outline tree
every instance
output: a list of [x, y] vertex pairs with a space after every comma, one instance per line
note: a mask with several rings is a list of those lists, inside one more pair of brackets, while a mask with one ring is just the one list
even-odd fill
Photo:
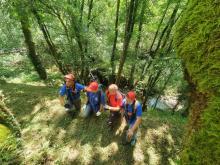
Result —
[[190, 117], [188, 129], [186, 136], [185, 147], [182, 153], [182, 164], [219, 164], [220, 147], [220, 143], [219, 139], [220, 135], [220, 124], [219, 119], [220, 113], [219, 109], [220, 105], [220, 87], [219, 89], [220, 79], [219, 75], [220, 69], [220, 63], [219, 48], [220, 44], [219, 37], [220, 31], [218, 22], [220, 15], [220, 2], [213, 0], [189, 0], [187, 8], [184, 12], [176, 25], [174, 42], [177, 53], [183, 60], [183, 66], [186, 70], [187, 73], [185, 79], [189, 82], [190, 88], [190, 98], [191, 102], [190, 107]]
[[118, 27], [119, 13], [120, 4], [120, 0], [117, 0], [116, 16], [115, 23], [115, 35], [112, 49], [111, 60], [112, 75], [112, 77], [115, 73], [115, 62], [114, 64], [115, 59], [116, 47], [118, 35]]
[[51, 38], [50, 34], [46, 25], [45, 25], [38, 12], [33, 1], [34, 0], [30, 0], [31, 8], [32, 11], [35, 17], [42, 32], [47, 44], [48, 44], [49, 49], [51, 54], [55, 60], [56, 63], [59, 69], [62, 74], [67, 74], [68, 71], [67, 71], [62, 63], [62, 61], [60, 53], [57, 52], [57, 49], [54, 43]]
[[132, 66], [131, 68], [129, 80], [130, 84], [133, 84], [134, 79], [135, 67], [138, 60], [137, 56], [138, 57], [139, 48], [141, 37], [142, 29], [143, 27], [144, 15], [147, 3], [145, 0], [143, 0], [142, 3], [141, 13], [140, 15], [138, 28], [138, 32], [137, 39], [135, 45], [135, 49], [134, 53], [135, 59], [133, 63], [132, 62]]
[[40, 60], [39, 56], [37, 55], [35, 45], [32, 38], [32, 34], [30, 28], [29, 22], [28, 15], [24, 6], [25, 5], [24, 3], [20, 4], [19, 2], [19, 9], [17, 5], [16, 7], [20, 20], [21, 26], [24, 36], [26, 45], [27, 45], [28, 52], [28, 56], [33, 64], [35, 68], [35, 69], [39, 75], [40, 78], [44, 80], [48, 78], [47, 77], [46, 71], [41, 61]]
[[130, 0], [129, 6], [127, 11], [126, 20], [125, 31], [124, 36], [123, 49], [122, 53], [120, 57], [120, 60], [119, 67], [116, 80], [116, 84], [120, 84], [120, 80], [121, 74], [123, 70], [123, 68], [127, 55], [128, 50], [131, 37], [132, 37], [133, 29], [135, 21], [136, 13], [138, 5], [138, 0]]

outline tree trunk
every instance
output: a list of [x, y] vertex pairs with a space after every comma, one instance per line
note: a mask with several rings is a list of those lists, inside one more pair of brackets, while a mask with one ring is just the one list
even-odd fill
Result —
[[119, 12], [120, 4], [120, 0], [117, 0], [117, 6], [116, 13], [115, 28], [115, 35], [113, 45], [111, 57], [111, 64], [112, 72], [112, 76], [114, 76], [115, 72], [115, 62], [114, 64], [115, 58], [116, 47], [118, 35], [118, 26]]
[[140, 18], [139, 22], [138, 33], [137, 40], [135, 46], [135, 55], [134, 53], [135, 59], [133, 63], [132, 62], [131, 72], [130, 70], [129, 84], [133, 85], [134, 81], [135, 66], [136, 66], [138, 58], [137, 60], [137, 58], [139, 49], [139, 45], [140, 43], [142, 30], [144, 17], [144, 14], [147, 2], [144, 0], [142, 2], [142, 6]]
[[83, 13], [84, 7], [84, 0], [82, 0], [80, 11], [80, 23], [82, 24]]
[[120, 60], [119, 67], [116, 80], [116, 84], [120, 84], [120, 79], [123, 69], [124, 64], [126, 59], [129, 45], [130, 41], [133, 31], [134, 23], [136, 15], [137, 8], [138, 4], [138, 0], [131, 0], [129, 6], [129, 11], [128, 9], [126, 24], [125, 28], [125, 32], [123, 46], [123, 51], [121, 55]]
[[[89, 4], [88, 14], [87, 21], [87, 34], [89, 34], [89, 30], [91, 22], [91, 17], [93, 6], [93, 0], [88, 0]], [[85, 62], [84, 66], [85, 64], [84, 70], [81, 76], [86, 84], [87, 80], [88, 82], [88, 77], [89, 69], [88, 64], [87, 66]], [[88, 57], [88, 47], [89, 39], [87, 38], [85, 38], [85, 46], [84, 44], [85, 50], [84, 49], [85, 54], [85, 57]]]
[[[168, 0], [167, 3], [167, 5], [164, 11], [161, 19], [158, 25], [158, 26], [157, 30], [155, 34], [152, 42], [148, 52], [151, 53], [148, 55], [152, 56], [153, 52], [153, 47], [155, 43], [157, 37], [161, 27], [164, 19], [167, 13], [168, 9], [170, 5], [170, 0]], [[141, 80], [143, 80], [144, 76], [144, 74], [146, 73], [147, 67], [148, 69], [151, 64], [151, 61], [150, 64], [147, 65], [148, 61], [146, 59], [145, 62], [142, 68], [140, 79]]]
[[188, 122], [187, 133], [185, 136], [185, 141], [184, 150], [182, 151], [180, 164], [199, 164], [203, 165], [210, 164], [219, 164], [220, 143], [219, 139], [220, 135], [220, 124], [219, 119], [220, 113], [219, 109], [220, 105], [220, 91], [219, 89], [220, 79], [219, 75], [220, 71], [220, 58], [219, 53], [220, 39], [219, 41], [220, 31], [217, 21], [218, 23], [220, 16], [220, 2], [215, 0], [189, 0], [187, 8], [182, 15], [175, 28], [174, 42], [177, 54], [182, 58], [185, 70], [185, 78], [189, 83], [191, 88], [189, 97], [191, 102], [189, 111], [190, 113]]
[[20, 15], [20, 21], [22, 30], [24, 35], [25, 41], [28, 51], [28, 56], [30, 59], [35, 68], [35, 69], [39, 75], [40, 78], [44, 80], [48, 78], [47, 77], [46, 71], [41, 61], [40, 62], [40, 57], [37, 55], [35, 45], [33, 41], [28, 20], [27, 13], [22, 13], [24, 14]]
[[35, 7], [33, 3], [33, 1], [31, 1], [32, 5], [31, 8], [32, 6], [32, 11], [34, 15], [37, 20], [39, 26], [43, 34], [44, 38], [45, 39], [48, 46], [51, 54], [54, 58], [57, 66], [58, 66], [59, 69], [62, 74], [67, 74], [67, 71], [63, 65], [61, 61], [62, 61], [60, 57], [60, 54], [57, 52], [56, 47], [52, 40], [50, 36], [50, 34], [46, 26], [43, 22]]

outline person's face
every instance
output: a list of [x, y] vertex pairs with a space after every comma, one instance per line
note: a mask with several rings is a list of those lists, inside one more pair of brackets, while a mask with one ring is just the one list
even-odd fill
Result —
[[65, 79], [66, 83], [66, 86], [69, 87], [73, 86], [74, 82], [74, 81], [69, 79]]
[[111, 95], [115, 95], [117, 91], [118, 90], [113, 89], [109, 89], [109, 94]]
[[134, 102], [132, 100], [127, 97], [126, 96], [126, 100], [128, 104], [132, 104]]
[[98, 92], [98, 88], [97, 90], [91, 91], [93, 93], [97, 93]]

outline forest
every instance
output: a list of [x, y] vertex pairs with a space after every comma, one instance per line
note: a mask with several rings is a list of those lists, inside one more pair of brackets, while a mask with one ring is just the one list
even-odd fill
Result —
[[[168, 165], [216, 165], [220, 163], [220, 0], [46, 0], [0, 0], [0, 145], [0, 165], [39, 165], [98, 164], [125, 165], [129, 164]], [[121, 96], [123, 101], [118, 107], [111, 104], [111, 83]], [[110, 116], [115, 113], [119, 114], [119, 123], [115, 124], [114, 129], [108, 127]], [[123, 141], [129, 137], [129, 130], [135, 138], [135, 145], [124, 145]], [[135, 118], [133, 126], [126, 117], [129, 110], [129, 105]], [[88, 103], [91, 107], [91, 113], [97, 113], [88, 117], [83, 117], [84, 112], [88, 109]], [[96, 93], [100, 115], [92, 106]], [[74, 108], [74, 114], [68, 112], [71, 108], [65, 105], [69, 100]], [[70, 95], [76, 96], [80, 103], [70, 99]], [[130, 93], [134, 93], [134, 102], [130, 104], [131, 97]], [[113, 112], [114, 108], [119, 108], [118, 112]], [[68, 82], [75, 84], [68, 87]], [[119, 102], [117, 96], [114, 102]], [[102, 96], [106, 100], [102, 103]], [[72, 93], [67, 93], [70, 88]]]

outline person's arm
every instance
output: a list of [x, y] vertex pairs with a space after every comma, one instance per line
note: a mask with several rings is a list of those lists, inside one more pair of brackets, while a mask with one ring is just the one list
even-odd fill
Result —
[[99, 111], [102, 112], [104, 108], [104, 107], [101, 103]]
[[60, 103], [63, 107], [65, 103], [66, 86], [64, 85], [63, 85], [60, 90], [59, 93], [59, 97]]
[[134, 124], [128, 131], [128, 138], [131, 138], [136, 130], [137, 130], [138, 127], [141, 123], [142, 119], [141, 115], [142, 117], [142, 108], [140, 104], [137, 106], [137, 115], [136, 113], [137, 117], [137, 118]]
[[142, 119], [141, 117], [137, 117], [136, 121], [135, 122], [135, 123], [132, 128], [130, 128], [132, 132], [136, 131], [136, 130], [141, 123]]
[[59, 96], [60, 103], [63, 107], [65, 103], [65, 97], [63, 96]]
[[142, 118], [141, 117], [137, 117], [137, 118], [134, 125], [133, 126], [133, 127], [128, 130], [128, 134], [127, 135], [129, 140], [131, 138], [136, 130], [140, 124], [142, 120]]
[[100, 102], [101, 102], [99, 111], [102, 112], [104, 109], [105, 101], [105, 97], [103, 93], [101, 91], [101, 96], [100, 100], [101, 98]]
[[86, 90], [86, 86], [82, 85], [83, 84], [76, 83], [77, 89], [77, 90], [85, 92], [88, 92]]
[[111, 111], [119, 111], [120, 110], [120, 106], [114, 107], [108, 106], [110, 105], [105, 105], [105, 108], [110, 110]]

